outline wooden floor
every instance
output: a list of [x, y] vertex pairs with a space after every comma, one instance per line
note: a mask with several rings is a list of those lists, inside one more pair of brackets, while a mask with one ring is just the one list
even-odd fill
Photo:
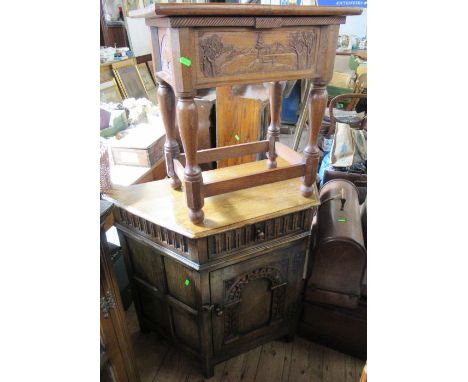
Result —
[[220, 381], [233, 382], [237, 381], [280, 382], [288, 381], [329, 382], [358, 382], [365, 362], [297, 337], [293, 342], [273, 341], [215, 366], [215, 376], [209, 379], [204, 379], [200, 371], [185, 356], [166, 341], [153, 333], [147, 334], [140, 333], [133, 304], [127, 312], [130, 333], [133, 340], [141, 382], [169, 382]]

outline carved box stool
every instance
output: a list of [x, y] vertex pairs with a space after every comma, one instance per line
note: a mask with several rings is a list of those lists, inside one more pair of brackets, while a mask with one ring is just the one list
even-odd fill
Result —
[[[363, 11], [358, 8], [340, 8], [305, 6], [283, 6], [224, 4], [164, 4], [152, 5], [141, 11], [132, 12], [131, 17], [146, 17], [146, 23], [150, 28], [154, 70], [159, 83], [158, 98], [166, 130], [165, 153], [167, 172], [175, 189], [181, 188], [183, 179], [190, 220], [195, 223], [203, 222], [204, 198], [225, 193], [293, 178], [302, 177], [301, 192], [303, 196], [310, 196], [316, 178], [318, 159], [317, 138], [327, 100], [326, 85], [332, 77], [339, 26], [345, 22], [346, 15], [357, 15]], [[197, 113], [194, 101], [195, 90], [225, 85], [270, 82], [271, 122], [266, 140], [262, 141], [197, 151]], [[310, 78], [314, 85], [309, 98], [310, 131], [308, 143], [301, 156], [279, 142], [280, 124], [281, 87], [279, 80]], [[238, 156], [266, 152], [268, 159], [266, 168], [252, 174], [216, 181], [204, 180], [199, 164]], [[180, 132], [185, 154], [179, 154], [179, 148], [175, 139], [175, 118], [177, 114]], [[290, 163], [285, 168], [277, 168], [278, 155]]]
[[[153, 330], [170, 340], [199, 364], [208, 378], [212, 375], [215, 364], [267, 342], [282, 337], [293, 338], [297, 327], [310, 238], [311, 219], [318, 202], [317, 188], [313, 185], [312, 196], [304, 197], [296, 191], [300, 186], [300, 179], [296, 178], [206, 198], [205, 210], [208, 215], [203, 224], [193, 224], [187, 216], [183, 192], [172, 188], [169, 179], [151, 182], [111, 191], [104, 197], [115, 203], [115, 221], [131, 282], [131, 287], [141, 331]], [[266, 160], [203, 172], [207, 180], [221, 182], [228, 178], [258, 171], [266, 166]], [[278, 167], [285, 167], [288, 162], [278, 157]]]

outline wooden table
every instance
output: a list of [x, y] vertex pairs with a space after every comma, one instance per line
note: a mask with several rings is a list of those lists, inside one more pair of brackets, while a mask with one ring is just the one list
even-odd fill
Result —
[[[202, 223], [204, 218], [203, 208], [205, 197], [302, 176], [301, 193], [306, 197], [311, 195], [316, 177], [319, 155], [317, 139], [327, 100], [326, 85], [332, 77], [339, 25], [344, 23], [347, 15], [357, 15], [363, 12], [358, 8], [340, 8], [305, 6], [282, 6], [227, 4], [212, 4], [157, 4], [131, 13], [131, 17], [145, 17], [151, 32], [153, 61], [159, 85], [158, 98], [166, 130], [165, 150], [167, 173], [172, 178], [172, 188], [181, 188], [183, 179], [190, 220], [195, 223]], [[196, 89], [238, 84], [270, 82], [270, 98], [271, 120], [266, 140], [206, 150], [198, 151], [197, 136], [198, 123], [194, 97]], [[279, 145], [280, 125], [281, 89], [280, 80], [311, 78], [314, 84], [308, 103], [311, 126], [308, 142], [300, 158], [287, 147]], [[268, 159], [265, 168], [256, 173], [211, 183], [204, 179], [199, 164], [233, 157], [266, 152]], [[176, 113], [185, 154], [180, 154], [175, 131], [175, 119]], [[286, 168], [277, 168], [277, 156], [283, 156], [289, 163]]]

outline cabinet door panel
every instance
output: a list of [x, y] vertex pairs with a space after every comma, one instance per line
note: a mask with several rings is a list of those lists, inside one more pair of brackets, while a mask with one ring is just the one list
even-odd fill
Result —
[[289, 322], [296, 312], [307, 242], [307, 238], [292, 243], [285, 247], [271, 251], [255, 259], [245, 261], [210, 273], [211, 301], [214, 306], [212, 317], [214, 350], [215, 354], [226, 352], [235, 347], [258, 338], [274, 334], [280, 328], [286, 333], [289, 327]]

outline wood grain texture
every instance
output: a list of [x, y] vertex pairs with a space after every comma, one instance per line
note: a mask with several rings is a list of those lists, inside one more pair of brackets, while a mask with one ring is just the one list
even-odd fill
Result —
[[311, 167], [310, 171], [307, 172], [303, 179], [301, 190], [303, 196], [308, 196], [313, 192], [312, 187], [315, 183], [318, 169], [319, 151], [317, 144], [317, 140], [325, 111], [327, 99], [326, 83], [317, 79], [315, 82], [310, 95], [308, 107], [309, 107], [309, 118], [310, 122], [309, 137], [307, 145], [304, 149], [303, 154], [303, 162]]
[[197, 163], [198, 119], [197, 109], [193, 97], [178, 97], [176, 110], [180, 133], [184, 148], [186, 161], [184, 169], [184, 184], [187, 208], [189, 208], [189, 219], [196, 224], [203, 222], [204, 217], [203, 209], [204, 201], [202, 193], [203, 183], [203, 179], [200, 168]]
[[304, 25], [317, 25], [344, 24], [346, 16], [292, 16], [270, 17], [234, 16], [219, 16], [205, 17], [201, 16], [187, 17], [172, 16], [174, 17], [146, 19], [146, 24], [152, 26], [171, 27], [175, 28], [188, 27], [254, 27], [258, 29], [274, 27], [278, 25], [282, 27]]
[[[258, 141], [254, 142], [240, 144], [231, 146], [212, 148], [214, 149], [199, 150], [197, 153], [197, 161], [199, 164], [203, 163], [207, 163], [212, 161], [216, 161], [243, 156], [246, 154], [252, 154], [266, 152], [269, 147], [269, 141]], [[185, 159], [185, 154], [180, 154], [180, 158]]]
[[[216, 113], [217, 129], [216, 133], [217, 147], [228, 146], [256, 141], [260, 138], [260, 131], [262, 111], [264, 107], [265, 103], [259, 99], [241, 97], [233, 94], [232, 86], [225, 86], [216, 88]], [[231, 166], [254, 161], [256, 156], [253, 154], [235, 158], [231, 158], [218, 161], [218, 168]], [[239, 139], [237, 141], [236, 134]]]
[[328, 350], [330, 351], [324, 352], [323, 359], [323, 382], [329, 382], [344, 381], [346, 377], [345, 364], [345, 359], [340, 355], [342, 354], [332, 350]]
[[261, 354], [256, 375], [256, 379], [260, 381], [280, 381], [282, 377], [284, 363], [285, 351], [285, 343], [280, 341], [273, 341], [263, 345]]
[[345, 16], [348, 15], [358, 15], [362, 13], [362, 8], [340, 7], [329, 7], [301, 6], [289, 5], [286, 7], [276, 5], [244, 4], [207, 3], [203, 4], [185, 4], [170, 3], [166, 4], [153, 4], [141, 10], [137, 10], [130, 12], [130, 17], [147, 17], [152, 15], [157, 16], [184, 16], [188, 15], [195, 16], [248, 16], [252, 15], [259, 16], [314, 16], [337, 15]]
[[[158, 225], [165, 227], [191, 238], [202, 237], [221, 232], [261, 220], [300, 210], [318, 205], [318, 196], [316, 188], [312, 196], [305, 198], [298, 191], [301, 183], [299, 179], [293, 179], [207, 198], [206, 197], [204, 209], [207, 217], [202, 225], [193, 225], [187, 217], [183, 192], [171, 188], [169, 180], [164, 180], [126, 187], [120, 187], [110, 191], [104, 197], [109, 200], [113, 201], [119, 206]], [[228, 178], [232, 178], [234, 174], [244, 175], [265, 169], [266, 165], [266, 160], [236, 166], [203, 172], [206, 181], [220, 181]], [[278, 157], [278, 168], [285, 167], [288, 163]]]
[[[294, 382], [302, 380], [313, 382], [320, 382], [324, 381], [322, 368], [324, 356], [326, 354], [328, 369], [342, 368], [342, 364], [345, 363], [345, 379], [337, 379], [336, 382], [360, 382], [359, 378], [366, 362], [341, 353], [336, 353], [335, 361], [330, 357], [331, 349], [297, 337], [293, 342], [274, 341], [277, 349], [280, 345], [284, 347], [284, 356], [282, 360], [277, 357], [278, 363], [282, 364], [282, 372], [278, 379], [266, 381], [261, 379], [263, 371], [257, 376], [263, 346], [259, 346], [229, 360], [217, 364], [214, 369], [214, 377], [205, 379], [199, 369], [186, 357], [181, 357], [178, 364], [174, 364], [173, 355], [165, 359], [175, 347], [163, 339], [159, 338], [154, 333], [144, 334], [138, 331], [137, 319], [133, 304], [126, 313], [130, 333], [133, 341], [137, 364], [141, 377], [142, 382], [151, 382], [161, 379], [161, 375], [165, 375], [168, 381], [172, 381], [172, 374], [181, 376], [178, 370], [179, 366], [187, 371], [185, 378], [185, 382], [218, 382], [222, 381], [243, 382]], [[300, 362], [302, 366], [297, 370], [293, 367], [293, 363], [298, 366]], [[160, 368], [165, 363], [164, 370]], [[333, 369], [327, 373], [334, 373]], [[162, 374], [157, 376], [161, 370]]]
[[280, 116], [281, 110], [282, 92], [282, 88], [280, 82], [276, 81], [269, 83], [269, 91], [270, 109], [271, 119], [267, 134], [267, 139], [269, 142], [269, 149], [267, 155], [268, 160], [267, 165], [269, 169], [276, 168], [277, 165], [276, 162], [277, 154], [275, 150], [275, 143], [279, 141], [280, 133]]
[[207, 197], [240, 190], [259, 186], [285, 180], [288, 179], [300, 177], [304, 175], [306, 168], [304, 164], [296, 164], [281, 168], [274, 168], [269, 170], [265, 170], [244, 176], [233, 176], [232, 178], [214, 182], [205, 182], [204, 187], [204, 195]]
[[166, 167], [166, 172], [171, 179], [171, 186], [175, 189], [181, 188], [181, 180], [175, 173], [173, 160], [178, 158], [179, 150], [179, 146], [176, 139], [175, 118], [176, 118], [174, 93], [171, 87], [165, 82], [158, 77], [158, 89], [157, 93], [161, 116], [166, 133], [166, 139], [164, 145], [164, 151]]
[[291, 164], [295, 164], [302, 163], [302, 155], [301, 155], [297, 152], [291, 149], [291, 148], [280, 142], [276, 142], [275, 145], [275, 150], [280, 157], [285, 160]]

